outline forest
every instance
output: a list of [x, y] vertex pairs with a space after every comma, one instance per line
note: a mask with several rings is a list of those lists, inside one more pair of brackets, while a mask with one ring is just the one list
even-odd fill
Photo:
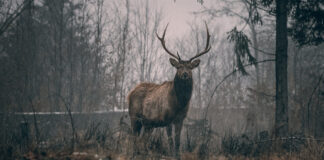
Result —
[[[155, 0], [0, 0], [0, 159], [23, 159], [27, 160], [42, 159], [94, 159], [98, 160], [119, 159], [184, 159], [220, 159], [225, 160], [238, 159], [299, 159], [320, 160], [324, 158], [324, 1], [320, 0], [168, 0], [161, 1]], [[154, 118], [155, 114], [160, 116], [157, 123]], [[186, 108], [176, 110], [178, 106]]]

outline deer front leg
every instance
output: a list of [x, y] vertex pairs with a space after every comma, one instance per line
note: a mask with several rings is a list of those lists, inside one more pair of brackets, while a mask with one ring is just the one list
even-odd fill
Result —
[[136, 118], [131, 118], [131, 124], [132, 132], [134, 136], [139, 136], [141, 131], [142, 125], [142, 123]]
[[167, 125], [166, 131], [167, 129], [167, 133], [169, 144], [169, 149], [171, 154], [175, 153], [173, 151], [174, 146], [172, 134], [172, 125], [171, 123], [168, 127]]
[[132, 130], [133, 144], [133, 156], [134, 156], [140, 153], [138, 148], [137, 145], [139, 142], [139, 138], [142, 127], [142, 124], [136, 117], [134, 118], [135, 117], [131, 118], [131, 126]]
[[175, 148], [176, 156], [179, 160], [179, 153], [180, 141], [180, 137], [182, 128], [183, 120], [181, 120], [175, 124]]

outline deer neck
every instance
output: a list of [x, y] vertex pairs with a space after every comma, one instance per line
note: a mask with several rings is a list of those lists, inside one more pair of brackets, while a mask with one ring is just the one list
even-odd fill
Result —
[[180, 77], [175, 76], [174, 81], [174, 88], [178, 102], [180, 103], [181, 107], [186, 107], [189, 102], [192, 94], [193, 82], [192, 78], [190, 78], [185, 80], [178, 78]]

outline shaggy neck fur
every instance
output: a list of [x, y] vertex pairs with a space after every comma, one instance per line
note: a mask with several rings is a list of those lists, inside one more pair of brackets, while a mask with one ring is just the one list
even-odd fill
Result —
[[186, 107], [189, 102], [192, 94], [193, 82], [192, 78], [191, 78], [184, 80], [177, 76], [175, 76], [174, 81], [174, 87], [176, 94], [177, 99], [181, 106], [182, 107]]

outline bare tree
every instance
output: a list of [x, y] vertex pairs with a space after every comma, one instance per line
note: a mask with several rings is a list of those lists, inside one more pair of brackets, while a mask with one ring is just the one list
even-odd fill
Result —
[[162, 12], [157, 10], [153, 11], [150, 7], [149, 1], [145, 0], [145, 5], [143, 6], [136, 6], [133, 11], [134, 18], [133, 19], [133, 23], [135, 28], [133, 33], [137, 43], [137, 52], [136, 56], [137, 55], [141, 58], [137, 65], [139, 66], [140, 81], [150, 80], [152, 68], [152, 63], [151, 65], [152, 60], [155, 56], [154, 55], [157, 51], [157, 42], [155, 36], [156, 31], [157, 33], [157, 29], [162, 19]]

